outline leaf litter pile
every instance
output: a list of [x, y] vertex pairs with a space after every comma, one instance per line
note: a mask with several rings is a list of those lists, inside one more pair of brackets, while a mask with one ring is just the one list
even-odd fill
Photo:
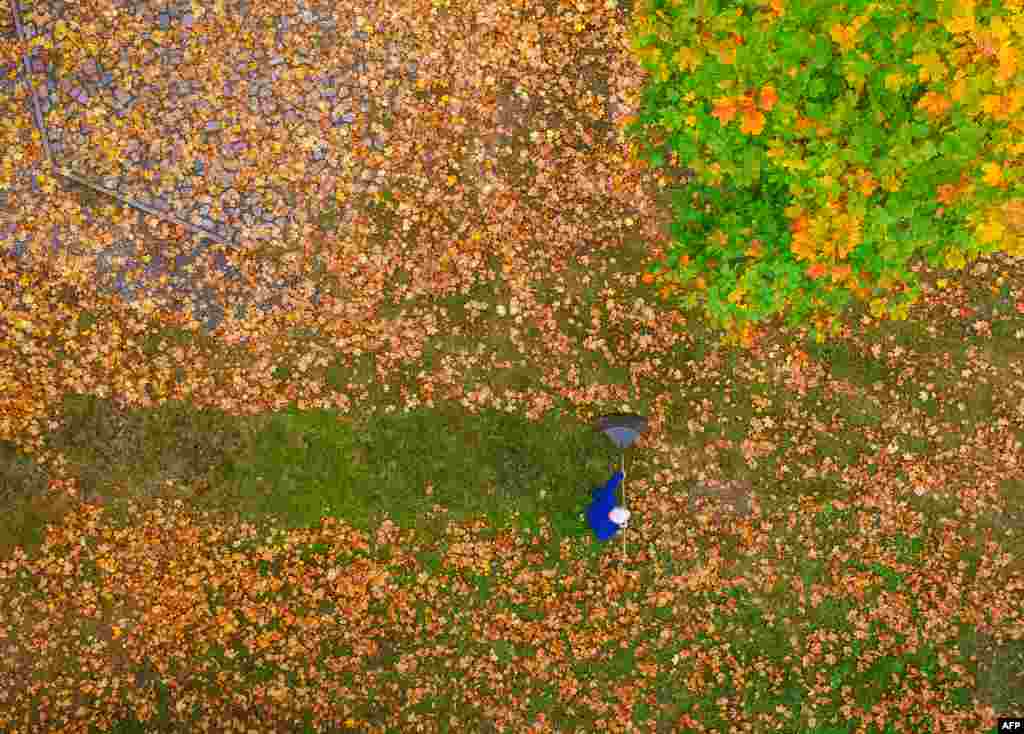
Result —
[[[416, 55], [419, 77], [399, 116], [338, 133], [318, 110], [291, 132], [299, 145], [322, 143], [365, 168], [328, 167], [298, 176], [255, 117], [247, 132], [270, 140], [250, 183], [275, 181], [293, 194], [292, 228], [265, 242], [246, 229], [236, 262], [254, 289], [259, 271], [291, 272], [304, 282], [276, 312], [227, 317], [213, 335], [162, 345], [155, 359], [143, 347], [148, 335], [198, 325], [155, 299], [129, 307], [95, 288], [88, 267], [117, 230], [173, 258], [183, 234], [150, 218], [136, 228], [126, 210], [107, 204], [96, 217], [47, 175], [24, 84], [4, 97], [2, 232], [30, 238], [31, 259], [2, 261], [0, 436], [47, 467], [49, 492], [73, 508], [49, 528], [37, 554], [16, 549], [2, 565], [0, 727], [101, 731], [126, 718], [201, 731], [279, 730], [285, 722], [364, 731], [733, 731], [833, 731], [885, 729], [979, 731], [1022, 707], [1022, 414], [1020, 268], [996, 257], [930, 293], [918, 316], [925, 329], [852, 319], [835, 346], [805, 349], [783, 328], [741, 355], [712, 345], [715, 337], [660, 302], [640, 274], [664, 241], [655, 174], [639, 166], [612, 126], [636, 101], [644, 76], [624, 48], [625, 14], [605, 4], [402, 3], [341, 19]], [[239, 415], [265, 414], [291, 405], [365, 415], [440, 404], [515, 412], [535, 421], [557, 405], [585, 422], [600, 412], [631, 407], [648, 413], [652, 424], [629, 467], [629, 545], [594, 553], [592, 540], [557, 538], [543, 515], [535, 530], [451, 521], [438, 541], [387, 521], [367, 533], [335, 518], [268, 538], [253, 524], [215, 522], [178, 497], [130, 509], [128, 523], [107, 522], [100, 494], [80, 502], [80, 480], [46, 436], [62, 427], [57, 405], [66, 393], [91, 394], [140, 410], [171, 399]], [[238, 42], [272, 57], [273, 33], [240, 35], [238, 16], [214, 1], [191, 32], [203, 38], [203, 70]], [[349, 368], [364, 353], [376, 357], [369, 380], [336, 385], [327, 376], [338, 359]], [[53, 228], [76, 234], [74, 251], [45, 259]], [[988, 309], [988, 278], [1008, 288], [1011, 308]], [[295, 12], [290, 3], [264, 3], [246, 11], [257, 20]], [[321, 38], [307, 53], [330, 66], [344, 51]], [[24, 50], [5, 25], [0, 45], [7, 62]], [[102, 176], [118, 152], [97, 150], [93, 175]], [[280, 92], [301, 108], [299, 73]], [[510, 388], [505, 376], [529, 368], [536, 379]], [[380, 185], [359, 178], [367, 165], [386, 172]], [[366, 133], [388, 138], [383, 152], [363, 143]], [[306, 298], [317, 284], [324, 289], [319, 307]], [[436, 353], [445, 338], [463, 347]]]

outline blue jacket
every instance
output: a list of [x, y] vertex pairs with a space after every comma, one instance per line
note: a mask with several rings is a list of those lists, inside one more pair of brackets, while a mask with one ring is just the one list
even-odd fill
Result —
[[615, 473], [604, 487], [596, 488], [592, 491], [592, 501], [586, 512], [586, 518], [589, 526], [593, 530], [599, 541], [603, 542], [608, 540], [614, 536], [621, 528], [608, 517], [609, 513], [616, 505], [615, 491], [625, 476], [620, 471]]

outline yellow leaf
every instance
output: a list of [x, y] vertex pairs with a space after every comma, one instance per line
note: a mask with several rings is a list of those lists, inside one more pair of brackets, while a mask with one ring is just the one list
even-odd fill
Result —
[[1018, 37], [1024, 37], [1024, 14], [1018, 13], [1012, 16], [1009, 20], [1011, 26]]
[[990, 162], [983, 165], [984, 174], [983, 178], [984, 182], [993, 187], [1001, 185], [1003, 182], [1002, 170], [998, 163]]
[[990, 243], [999, 241], [1003, 236], [1005, 232], [1003, 224], [997, 221], [989, 220], [977, 229], [979, 237], [983, 243]]
[[997, 75], [997, 79], [1004, 82], [1008, 81], [1015, 76], [1019, 68], [1018, 59], [1018, 51], [1013, 46], [1005, 45], [1000, 47], [998, 54], [999, 62], [999, 69]]
[[1002, 117], [1002, 112], [1004, 99], [1002, 95], [994, 94], [984, 96], [981, 105], [982, 110], [989, 115], [998, 118]]
[[845, 77], [848, 82], [856, 91], [858, 95], [862, 92], [865, 81], [865, 77], [853, 71], [846, 72]]
[[958, 102], [963, 98], [966, 93], [967, 86], [967, 82], [966, 78], [962, 77], [954, 81], [950, 89], [950, 96], [953, 102]]
[[832, 26], [830, 33], [832, 40], [840, 46], [844, 53], [850, 51], [856, 44], [856, 40], [857, 30], [851, 26], [845, 26], [838, 24]]
[[680, 68], [691, 72], [697, 69], [700, 64], [702, 54], [692, 48], [686, 47], [682, 47], [676, 53], [674, 57], [675, 62]]
[[931, 51], [927, 53], [915, 55], [912, 59], [913, 63], [920, 65], [922, 67], [918, 72], [918, 80], [921, 82], [926, 82], [930, 80], [941, 80], [947, 72], [947, 68], [936, 51]]
[[959, 270], [963, 268], [966, 263], [963, 253], [950, 250], [952, 251], [946, 253], [945, 260], [945, 264], [948, 269]]
[[955, 17], [945, 22], [945, 27], [951, 34], [963, 33], [967, 33], [974, 30], [975, 26], [975, 19], [973, 15]]
[[991, 19], [989, 25], [989, 30], [1000, 42], [1005, 42], [1009, 39], [1012, 32], [1005, 22], [1003, 18], [998, 16]]
[[887, 191], [893, 193], [897, 191], [901, 188], [901, 184], [898, 178], [894, 175], [891, 174], [883, 178], [882, 183], [882, 187]]
[[888, 74], [885, 78], [884, 84], [885, 88], [891, 91], [899, 91], [900, 88], [907, 80], [905, 76], [899, 73], [894, 73], [892, 74]]

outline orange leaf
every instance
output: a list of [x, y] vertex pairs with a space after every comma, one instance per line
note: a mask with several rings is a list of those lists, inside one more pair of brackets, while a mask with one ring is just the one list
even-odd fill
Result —
[[735, 98], [728, 97], [717, 100], [712, 115], [718, 119], [723, 126], [727, 125], [736, 115], [738, 108]]
[[936, 197], [939, 202], [947, 205], [953, 202], [958, 190], [956, 186], [952, 184], [942, 184], [937, 187], [938, 192]]
[[813, 279], [819, 278], [828, 272], [828, 268], [822, 263], [814, 263], [805, 270], [807, 276]]
[[804, 230], [808, 225], [809, 221], [806, 216], [801, 216], [792, 220], [790, 224], [790, 229], [793, 234], [798, 233]]
[[831, 274], [833, 282], [845, 281], [850, 276], [852, 269], [848, 263], [841, 266], [836, 266], [832, 268], [832, 272]]
[[949, 99], [938, 93], [934, 92], [928, 92], [916, 103], [916, 108], [923, 110], [934, 118], [940, 117], [946, 113], [952, 105]]
[[763, 131], [765, 120], [764, 114], [757, 110], [744, 112], [741, 128], [741, 132], [746, 134], [757, 135]]
[[760, 109], [766, 112], [770, 112], [778, 101], [778, 97], [774, 86], [768, 85], [761, 90], [759, 98], [759, 105]]
[[652, 273], [646, 272], [642, 277], [642, 282], [646, 284], [650, 284], [654, 282], [655, 279]]

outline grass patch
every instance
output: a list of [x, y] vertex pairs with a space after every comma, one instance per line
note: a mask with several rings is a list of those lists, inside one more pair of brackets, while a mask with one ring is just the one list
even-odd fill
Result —
[[435, 503], [448, 508], [453, 518], [488, 517], [499, 526], [507, 524], [513, 511], [532, 518], [545, 514], [557, 517], [578, 512], [590, 486], [603, 482], [613, 454], [603, 439], [587, 427], [550, 415], [539, 425], [495, 410], [474, 416], [456, 406], [376, 416], [361, 424], [340, 420], [334, 411], [283, 411], [266, 422], [240, 459], [224, 467], [219, 488], [204, 495], [203, 501], [232, 507], [246, 518], [277, 516], [288, 527], [314, 526], [325, 513], [365, 530], [382, 521], [385, 513], [400, 526], [423, 528], [423, 518]]

